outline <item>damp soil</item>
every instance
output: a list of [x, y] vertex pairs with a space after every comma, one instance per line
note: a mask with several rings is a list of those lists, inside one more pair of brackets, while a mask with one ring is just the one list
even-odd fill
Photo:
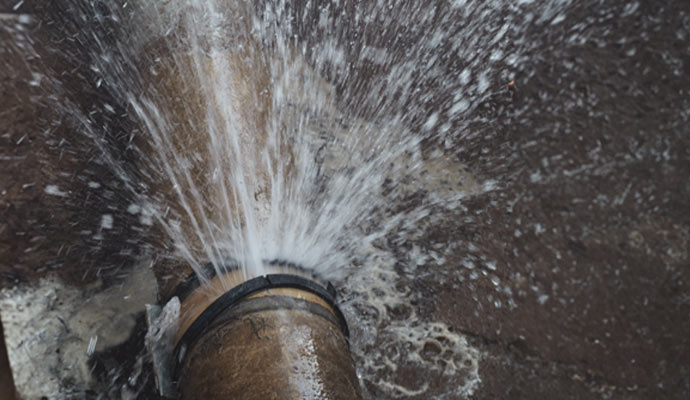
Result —
[[[90, 139], [74, 130], [77, 122], [63, 110], [64, 102], [78, 99], [78, 107], [88, 110], [108, 102], [111, 97], [104, 91], [97, 93], [86, 84], [94, 79], [82, 54], [62, 50], [54, 44], [61, 39], [41, 24], [40, 17], [34, 17], [33, 22], [25, 26], [22, 33], [12, 29], [16, 22], [4, 21], [0, 34], [0, 174], [0, 287], [7, 287], [36, 279], [53, 272], [68, 283], [79, 287], [100, 279], [108, 285], [122, 281], [143, 251], [141, 245], [145, 230], [130, 213], [124, 212], [129, 204], [123, 183], [101, 160], [101, 154]], [[124, 125], [124, 112], [116, 106], [111, 115], [99, 117], [97, 124], [110, 136], [102, 138], [114, 148], [123, 146], [128, 127]], [[15, 11], [13, 5], [0, 2], [0, 13], [9, 16], [34, 11], [35, 2], [28, 2]], [[51, 91], [50, 76], [39, 71], [54, 71], [64, 83], [60, 92]], [[101, 225], [104, 215], [119, 215], [114, 225], [105, 230]], [[125, 148], [117, 151], [120, 158], [132, 157]]]
[[[471, 199], [440, 225], [430, 227], [415, 244], [427, 249], [453, 245], [457, 250], [446, 258], [443, 267], [402, 282], [415, 288], [409, 306], [431, 320], [440, 320], [467, 336], [485, 354], [478, 365], [482, 383], [471, 399], [690, 399], [690, 254], [690, 46], [690, 6], [681, 1], [643, 4], [634, 16], [620, 20], [611, 9], [622, 10], [628, 2], [614, 0], [604, 6], [590, 0], [572, 8], [562, 25], [530, 35], [540, 42], [526, 62], [514, 71], [516, 81], [511, 87], [498, 75], [492, 82], [496, 93], [478, 109], [487, 121], [472, 128], [486, 132], [460, 147], [442, 150], [462, 161], [479, 179], [500, 177], [499, 189]], [[136, 255], [142, 232], [125, 220], [106, 233], [108, 240], [96, 241], [92, 229], [107, 212], [126, 215], [127, 202], [120, 195], [121, 183], [102, 166], [82, 138], [71, 133], [67, 119], [56, 115], [49, 101], [37, 102], [41, 89], [28, 84], [32, 78], [25, 65], [36, 61], [15, 58], [7, 35], [0, 33], [0, 56], [8, 67], [0, 70], [0, 280], [2, 288], [54, 271], [75, 286], [104, 276], [114, 280], [127, 272]], [[110, 366], [120, 363], [137, 346], [101, 355], [93, 365], [106, 380]], [[589, 19], [587, 42], [566, 45], [566, 36], [574, 24]], [[413, 382], [426, 374], [412, 368], [401, 368], [399, 380]], [[70, 194], [69, 198], [45, 194], [45, 187], [59, 181], [59, 190]], [[374, 397], [385, 398], [370, 382], [364, 382]], [[459, 266], [476, 253], [472, 269]], [[428, 148], [442, 147], [431, 141]], [[438, 397], [445, 388], [436, 386]]]
[[[684, 399], [690, 397], [690, 365], [686, 359], [690, 348], [690, 259], [688, 253], [690, 238], [690, 48], [680, 32], [689, 33], [690, 7], [678, 2], [664, 2], [661, 6], [642, 5], [635, 18], [622, 20], [606, 14], [627, 3], [605, 7], [586, 4], [572, 9], [561, 29], [549, 29], [540, 36], [541, 44], [516, 74], [515, 82], [498, 93], [481, 107], [490, 124], [478, 127], [488, 134], [452, 154], [486, 177], [501, 175], [500, 189], [472, 199], [442, 226], [433, 227], [418, 244], [429, 249], [454, 245], [458, 250], [445, 261], [446, 272], [410, 281], [418, 290], [417, 311], [433, 320], [442, 320], [469, 337], [486, 353], [480, 364], [481, 388], [471, 399], [523, 399], [546, 398], [575, 399]], [[578, 46], [565, 44], [568, 26], [594, 16], [599, 19], [588, 27], [591, 40]], [[473, 269], [457, 269], [457, 265], [476, 252]]]

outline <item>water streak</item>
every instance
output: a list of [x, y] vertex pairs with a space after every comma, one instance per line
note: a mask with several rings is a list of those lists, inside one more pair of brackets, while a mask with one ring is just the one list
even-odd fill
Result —
[[[405, 306], [412, 291], [394, 287], [400, 277], [395, 264], [411, 275], [424, 273], [417, 268], [430, 258], [443, 265], [442, 255], [413, 248], [400, 255], [406, 244], [443, 219], [443, 210], [463, 208], [463, 199], [498, 188], [500, 177], [472, 173], [482, 169], [454, 159], [451, 151], [473, 143], [488, 131], [474, 127], [485, 119], [477, 107], [500, 90], [495, 82], [510, 82], [513, 67], [525, 60], [525, 31], [539, 24], [559, 24], [570, 1], [513, 2], [464, 0], [449, 2], [307, 2], [270, 1], [254, 3], [237, 1], [174, 0], [141, 3], [65, 2], [48, 13], [54, 31], [69, 38], [69, 43], [52, 43], [58, 51], [72, 52], [89, 67], [78, 77], [36, 75], [34, 81], [58, 99], [64, 115], [94, 144], [100, 160], [123, 184], [129, 214], [137, 216], [141, 227], [150, 227], [158, 256], [181, 266], [191, 266], [204, 280], [203, 265], [210, 262], [220, 271], [232, 260], [249, 277], [263, 274], [266, 260], [289, 260], [343, 285], [343, 307], [355, 326], [356, 341], [353, 346], [362, 376], [393, 397], [427, 394], [431, 387], [396, 381], [396, 369], [412, 363], [440, 375], [453, 389], [443, 396], [470, 395], [480, 382], [477, 363], [480, 354], [461, 336], [415, 312], [393, 318], [390, 309]], [[73, 80], [97, 93], [108, 93], [94, 104], [84, 105]], [[105, 214], [96, 235], [117, 225], [119, 214]], [[70, 197], [58, 182], [45, 187], [48, 196]], [[429, 339], [442, 350], [436, 357], [423, 354]], [[395, 346], [407, 342], [407, 355]], [[452, 357], [440, 368], [439, 359]]]

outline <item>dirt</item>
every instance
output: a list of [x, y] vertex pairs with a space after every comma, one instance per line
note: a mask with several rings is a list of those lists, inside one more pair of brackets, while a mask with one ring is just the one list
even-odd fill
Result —
[[[6, 23], [0, 30], [0, 152], [0, 251], [0, 288], [35, 279], [54, 271], [73, 286], [87, 284], [97, 279], [121, 280], [140, 252], [139, 240], [144, 229], [125, 211], [128, 205], [123, 195], [122, 182], [99, 159], [99, 152], [88, 137], [75, 133], [75, 122], [65, 111], [64, 104], [72, 90], [82, 91], [83, 95], [78, 97], [86, 110], [100, 98], [102, 103], [104, 95], [90, 92], [83, 83], [91, 77], [75, 72], [84, 61], [52, 50], [41, 44], [52, 43], [56, 40], [36, 23], [26, 25], [25, 34], [12, 33], [14, 24]], [[50, 70], [63, 77], [64, 86], [56, 92], [49, 77], [41, 73]], [[121, 215], [110, 230], [99, 229], [103, 215]], [[103, 127], [115, 125], [115, 136], [124, 130], [117, 127], [118, 121], [105, 120], [99, 121]], [[25, 49], [30, 44], [35, 50], [27, 55]]]
[[[418, 314], [444, 322], [467, 336], [485, 354], [478, 369], [483, 383], [471, 399], [690, 399], [690, 274], [690, 59], [690, 6], [680, 2], [643, 3], [632, 16], [620, 17], [629, 2], [617, 1], [604, 6], [589, 0], [570, 8], [563, 23], [548, 29], [537, 27], [529, 34], [540, 44], [529, 50], [526, 62], [510, 72], [516, 77], [512, 89], [501, 75], [492, 78], [493, 96], [477, 110], [486, 118], [469, 128], [484, 133], [443, 152], [467, 165], [476, 177], [499, 181], [498, 189], [470, 200], [415, 243], [428, 250], [435, 246], [450, 248], [442, 266], [428, 266], [430, 272], [407, 282], [417, 293], [410, 305]], [[8, 286], [55, 270], [74, 285], [93, 280], [98, 275], [114, 277], [125, 273], [138, 251], [137, 225], [123, 220], [109, 233], [109, 240], [94, 239], [93, 228], [108, 211], [106, 204], [118, 204], [124, 211], [128, 204], [118, 197], [121, 183], [89, 154], [88, 146], [70, 134], [68, 123], [53, 125], [55, 106], [33, 100], [42, 90], [27, 84], [32, 78], [23, 61], [11, 57], [7, 36], [0, 33], [0, 156], [0, 286]], [[584, 43], [570, 43], [567, 39], [581, 21], [588, 21]], [[56, 183], [71, 199], [47, 194], [45, 187]], [[399, 380], [414, 381], [421, 372], [404, 367]], [[104, 364], [98, 364], [97, 371], [106, 375]], [[470, 259], [475, 268], [462, 267]], [[430, 141], [429, 148], [443, 147]]]
[[[555, 398], [682, 399], [690, 397], [690, 365], [685, 358], [690, 348], [690, 300], [690, 260], [687, 249], [690, 236], [690, 136], [687, 123], [690, 116], [690, 49], [678, 32], [689, 33], [689, 7], [667, 2], [664, 7], [642, 6], [633, 18], [604, 17], [589, 27], [590, 40], [581, 45], [564, 45], [568, 28], [593, 13], [588, 4], [571, 10], [561, 31], [549, 30], [538, 50], [516, 74], [515, 88], [501, 90], [483, 106], [493, 131], [456, 155], [480, 176], [499, 177], [501, 189], [468, 202], [467, 209], [445, 225], [429, 231], [426, 245], [462, 241], [464, 245], [445, 264], [450, 268], [468, 258], [469, 242], [498, 263], [494, 272], [478, 257], [477, 267], [488, 274], [471, 279], [471, 269], [418, 283], [433, 300], [426, 306], [434, 315], [475, 339], [487, 355], [480, 367], [483, 384], [475, 399]], [[499, 277], [499, 287], [489, 281]]]

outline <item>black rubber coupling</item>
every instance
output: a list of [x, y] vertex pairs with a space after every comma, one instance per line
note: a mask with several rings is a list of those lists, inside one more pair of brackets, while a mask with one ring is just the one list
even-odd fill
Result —
[[[263, 276], [256, 277], [246, 281], [230, 289], [209, 305], [189, 327], [175, 347], [173, 357], [176, 371], [183, 360], [187, 349], [198, 339], [214, 320], [225, 311], [253, 294], [270, 289], [281, 288], [290, 288], [297, 289], [314, 294], [326, 302], [333, 310], [338, 326], [345, 338], [349, 338], [349, 330], [344, 315], [336, 303], [336, 291], [329, 281], [326, 286], [301, 276], [288, 274], [268, 274]], [[201, 286], [195, 273], [183, 281], [175, 292], [181, 302], [194, 290]], [[215, 268], [206, 266], [207, 273], [215, 275]]]

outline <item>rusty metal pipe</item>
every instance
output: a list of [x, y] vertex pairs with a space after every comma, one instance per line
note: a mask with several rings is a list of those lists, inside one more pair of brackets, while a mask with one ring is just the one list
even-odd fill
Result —
[[[181, 399], [359, 399], [361, 396], [353, 362], [349, 351], [347, 323], [334, 301], [335, 292], [331, 286], [324, 285], [301, 274], [271, 274], [241, 282], [241, 272], [236, 270], [213, 279], [208, 284], [190, 289], [187, 283], [181, 284], [182, 291], [177, 294], [182, 301], [180, 326], [175, 339], [175, 372]], [[221, 294], [216, 288], [234, 284], [231, 289]]]
[[[346, 322], [334, 301], [335, 292], [301, 269], [289, 263], [268, 262], [262, 276], [248, 279], [239, 268], [217, 275], [228, 268], [209, 268], [201, 285], [185, 260], [173, 259], [153, 266], [159, 282], [161, 299], [165, 301], [176, 296], [181, 300], [179, 325], [173, 340], [174, 351], [172, 375], [182, 399], [361, 399], [358, 381], [349, 351]], [[287, 138], [272, 153], [268, 164], [262, 154], [269, 144], [267, 133], [272, 127], [273, 93], [270, 51], [249, 34], [252, 8], [249, 2], [222, 1], [225, 42], [218, 46], [216, 32], [202, 32], [190, 21], [180, 20], [176, 35], [157, 39], [148, 44], [140, 71], [146, 73], [144, 88], [166, 100], [159, 108], [166, 117], [167, 129], [159, 141], [147, 140], [145, 135], [138, 135], [137, 144], [144, 154], [190, 154], [185, 159], [185, 175], [177, 180], [185, 183], [187, 175], [194, 178], [193, 187], [176, 187], [169, 177], [148, 182], [151, 193], [178, 223], [182, 230], [176, 239], [185, 243], [189, 256], [195, 259], [209, 259], [204, 251], [203, 235], [193, 228], [193, 221], [227, 219], [227, 206], [237, 221], [243, 220], [243, 208], [236, 204], [231, 180], [220, 185], [209, 169], [208, 159], [216, 160], [216, 166], [231, 171], [241, 169], [231, 150], [234, 142], [225, 134], [213, 140], [202, 128], [224, 122], [223, 116], [232, 115], [234, 138], [242, 149], [242, 165], [248, 173], [244, 180], [251, 183], [254, 201], [244, 206], [252, 207], [258, 224], [265, 218], [270, 202], [271, 171], [283, 164], [282, 180], [291, 180], [292, 153]], [[190, 47], [192, 42], [206, 46], [216, 42], [212, 52]], [[212, 149], [220, 146], [228, 149], [215, 158], [211, 157]], [[187, 197], [194, 207], [183, 207], [180, 197]], [[213, 91], [212, 85], [222, 85], [227, 91]], [[167, 238], [166, 230], [162, 229], [155, 237]]]

